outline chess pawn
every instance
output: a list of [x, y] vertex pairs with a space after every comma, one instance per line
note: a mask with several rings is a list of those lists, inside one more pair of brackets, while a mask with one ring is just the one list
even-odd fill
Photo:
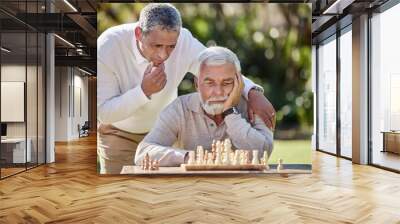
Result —
[[189, 154], [188, 164], [191, 165], [195, 164], [195, 151], [190, 151]]
[[247, 164], [247, 151], [245, 150], [243, 150], [242, 157], [242, 164]]
[[259, 150], [253, 150], [253, 153], [252, 158], [253, 156], [252, 160], [252, 164], [254, 165], [258, 165], [259, 164], [258, 151]]
[[144, 169], [147, 170], [150, 168], [150, 163], [149, 165], [150, 161], [150, 157], [148, 153], [146, 153], [144, 161], [145, 164]]
[[235, 160], [235, 156], [234, 158], [235, 154], [233, 151], [231, 151], [230, 156], [231, 163]]
[[250, 158], [250, 152], [247, 150], [246, 149], [245, 156], [245, 164], [250, 164], [251, 163]]
[[155, 170], [159, 170], [159, 166], [160, 162], [161, 161], [157, 160], [155, 162]]
[[216, 151], [216, 143], [215, 138], [212, 142], [211, 147], [211, 151], [214, 152]]
[[231, 152], [227, 151], [224, 153], [225, 155], [223, 163], [225, 165], [230, 165], [231, 164], [230, 157], [230, 153]]
[[239, 153], [239, 162], [240, 160], [239, 164], [241, 165], [246, 163], [245, 159], [244, 150], [241, 150], [240, 148]]
[[198, 146], [197, 149], [197, 164], [199, 165], [203, 164], [204, 156], [204, 150], [202, 146]]
[[240, 151], [239, 150], [235, 150], [234, 154], [233, 163], [235, 165], [240, 165]]
[[216, 141], [214, 140], [213, 139], [211, 147], [212, 159], [215, 160], [216, 154]]
[[145, 159], [142, 159], [141, 167], [143, 171], [145, 168]]
[[268, 152], [266, 151], [264, 151], [263, 158], [263, 165], [265, 165], [267, 171], [268, 170], [270, 169], [268, 163], [268, 158], [269, 160], [268, 156]]
[[225, 158], [225, 148], [224, 143], [225, 142], [221, 141], [220, 152], [221, 164], [224, 164]]
[[278, 172], [283, 170], [283, 160], [281, 159], [278, 160], [277, 170]]
[[213, 165], [214, 164], [213, 159], [213, 153], [209, 152], [207, 156], [207, 163], [205, 164], [209, 165]]
[[228, 149], [226, 143], [225, 145], [225, 141], [221, 141], [222, 147], [222, 152], [225, 153]]

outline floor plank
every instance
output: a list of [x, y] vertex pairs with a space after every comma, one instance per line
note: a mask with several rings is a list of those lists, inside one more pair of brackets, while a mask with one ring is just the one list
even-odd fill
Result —
[[0, 181], [0, 223], [180, 223], [400, 223], [400, 175], [369, 166], [354, 165], [350, 161], [341, 159], [319, 152], [313, 152], [313, 174], [290, 175], [285, 177], [273, 175], [258, 176], [254, 175], [233, 177], [195, 176], [174, 177], [170, 176], [157, 178], [125, 176], [98, 176], [96, 170], [96, 140], [94, 136], [65, 144], [56, 144], [56, 163], [39, 167]]

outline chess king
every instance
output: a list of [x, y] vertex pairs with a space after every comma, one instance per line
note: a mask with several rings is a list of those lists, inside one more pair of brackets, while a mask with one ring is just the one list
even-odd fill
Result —
[[140, 165], [147, 153], [151, 158], [159, 161], [159, 166], [178, 166], [189, 161], [189, 151], [195, 151], [199, 145], [210, 151], [213, 139], [222, 140], [228, 137], [232, 142], [232, 149], [254, 149], [259, 151], [258, 156], [262, 156], [266, 150], [270, 156], [273, 148], [273, 133], [258, 116], [251, 124], [247, 111], [247, 99], [242, 96], [243, 82], [240, 63], [236, 55], [229, 49], [217, 46], [204, 49], [197, 58], [195, 72], [197, 72], [195, 82], [197, 92], [181, 96], [176, 99], [161, 112], [154, 127], [138, 146], [134, 161], [135, 165]]

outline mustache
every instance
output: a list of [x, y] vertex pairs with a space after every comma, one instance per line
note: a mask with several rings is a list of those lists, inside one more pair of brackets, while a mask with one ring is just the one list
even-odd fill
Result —
[[211, 97], [205, 101], [207, 102], [205, 103], [209, 103], [213, 101], [226, 101], [228, 98], [228, 96], [225, 96], [221, 97]]

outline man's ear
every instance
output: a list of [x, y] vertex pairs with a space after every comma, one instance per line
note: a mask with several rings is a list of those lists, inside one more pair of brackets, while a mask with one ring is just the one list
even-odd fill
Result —
[[136, 40], [141, 40], [142, 36], [142, 31], [140, 27], [138, 26], [137, 26], [134, 31], [135, 31], [135, 36]]

